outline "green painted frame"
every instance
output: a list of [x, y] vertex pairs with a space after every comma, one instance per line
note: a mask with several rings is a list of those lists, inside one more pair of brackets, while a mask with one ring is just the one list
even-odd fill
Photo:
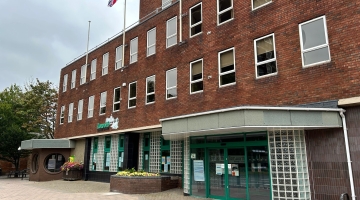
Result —
[[93, 148], [92, 157], [92, 161], [93, 163], [90, 165], [92, 166], [91, 169], [92, 171], [96, 171], [95, 167], [94, 169], [94, 164], [93, 164], [94, 162], [94, 156], [95, 152], [97, 155], [98, 151], [98, 137], [94, 137], [93, 140]]
[[[110, 167], [109, 165], [109, 170], [107, 170], [105, 169], [106, 163], [106, 153], [110, 153], [111, 147], [111, 136], [105, 136], [104, 143], [104, 154], [103, 167], [103, 171], [110, 171]], [[110, 145], [108, 149], [106, 146], [106, 141], [109, 137], [110, 139]], [[110, 163], [112, 162], [110, 161], [109, 161]], [[111, 160], [111, 155], [110, 158]]]
[[[143, 149], [142, 147], [143, 152], [141, 153], [143, 153], [142, 160], [143, 165], [142, 166], [142, 170], [144, 170], [145, 160], [145, 151], [148, 151], [149, 153], [149, 155], [148, 160], [149, 158], [148, 168], [149, 170], [147, 171], [150, 171], [150, 143], [151, 145], [150, 138], [150, 134], [152, 133], [144, 133], [142, 145]], [[146, 145], [146, 141], [145, 139], [147, 135], [149, 138], [149, 143], [147, 147]]]
[[[118, 142], [118, 159], [119, 159], [121, 155], [122, 152], [124, 152], [124, 143], [125, 145], [124, 140], [124, 134], [119, 134], [118, 137], [119, 137]], [[123, 170], [119, 170], [119, 160], [118, 160], [117, 165], [117, 171], [121, 171]], [[122, 158], [124, 162], [124, 158], [122, 156]]]

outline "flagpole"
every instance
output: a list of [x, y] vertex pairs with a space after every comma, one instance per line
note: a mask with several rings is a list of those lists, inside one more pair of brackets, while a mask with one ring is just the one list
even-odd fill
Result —
[[122, 67], [124, 67], [124, 63], [125, 57], [124, 59], [125, 53], [125, 31], [126, 25], [125, 27], [126, 19], [126, 0], [124, 0], [124, 15], [123, 19], [124, 17], [123, 32], [123, 42], [122, 55], [123, 53], [122, 58]]
[[88, 54], [89, 40], [90, 29], [90, 25], [91, 21], [87, 21], [89, 22], [88, 33], [87, 45], [86, 54], [86, 62], [85, 66], [87, 67], [88, 59]]

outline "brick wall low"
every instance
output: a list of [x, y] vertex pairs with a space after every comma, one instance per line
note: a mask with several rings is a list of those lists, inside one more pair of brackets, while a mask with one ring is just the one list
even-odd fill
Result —
[[[10, 171], [14, 171], [16, 169], [14, 168], [12, 163], [6, 161], [0, 160], [0, 168], [2, 169], [2, 173], [0, 175], [4, 175], [10, 172]], [[21, 158], [20, 161], [19, 170], [27, 169], [28, 167], [28, 162], [29, 158]]]
[[113, 192], [120, 192], [126, 194], [141, 194], [154, 193], [163, 191], [179, 187], [178, 180], [179, 179], [173, 180], [170, 177], [161, 176], [157, 177], [124, 177], [113, 175], [110, 179], [110, 191]]

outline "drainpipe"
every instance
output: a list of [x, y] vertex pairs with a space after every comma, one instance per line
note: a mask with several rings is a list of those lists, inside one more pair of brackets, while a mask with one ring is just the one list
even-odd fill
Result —
[[356, 200], [356, 196], [355, 194], [353, 178], [352, 163], [350, 156], [349, 145], [348, 141], [348, 137], [346, 121], [344, 113], [344, 111], [340, 111], [340, 115], [342, 119], [343, 128], [345, 143], [347, 159], [348, 167], [350, 182], [351, 190], [352, 200]]
[[182, 43], [182, 0], [179, 0], [179, 30], [180, 28], [179, 33], [179, 43]]

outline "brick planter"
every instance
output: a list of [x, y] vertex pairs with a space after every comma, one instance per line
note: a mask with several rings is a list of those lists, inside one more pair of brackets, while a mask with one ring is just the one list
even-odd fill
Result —
[[126, 194], [141, 194], [154, 193], [163, 191], [179, 187], [178, 183], [179, 183], [178, 179], [176, 179], [172, 180], [170, 176], [147, 177], [134, 177], [120, 176], [112, 175], [110, 178], [110, 191], [113, 192], [118, 192]]
[[65, 180], [71, 181], [78, 180], [82, 179], [82, 170], [69, 170], [68, 172], [64, 171], [63, 170], [63, 174], [62, 178]]

